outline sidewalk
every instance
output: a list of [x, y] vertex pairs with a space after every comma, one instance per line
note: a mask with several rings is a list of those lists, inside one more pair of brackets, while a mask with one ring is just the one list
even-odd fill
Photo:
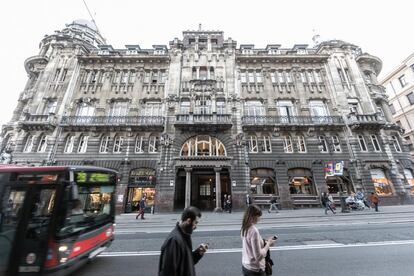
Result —
[[[396, 206], [379, 206], [379, 212], [375, 212], [372, 208], [361, 211], [352, 211], [349, 213], [341, 213], [341, 207], [337, 208], [336, 216], [329, 212], [326, 216], [323, 208], [316, 208], [279, 210], [279, 213], [272, 212], [268, 214], [267, 209], [263, 209], [263, 214], [262, 219], [264, 220], [268, 219], [299, 218], [325, 217], [340, 216], [346, 217], [359, 216], [386, 215], [404, 213], [414, 213], [414, 205], [398, 205]], [[224, 221], [241, 220], [243, 216], [243, 211], [235, 211], [230, 214], [228, 213], [216, 213], [209, 211], [204, 211], [202, 214], [202, 221]], [[180, 219], [181, 212], [171, 212], [165, 213], [145, 214], [146, 220], [142, 222], [157, 222], [176, 221]], [[117, 221], [120, 222], [133, 219], [136, 215], [136, 213], [125, 214], [117, 215]]]

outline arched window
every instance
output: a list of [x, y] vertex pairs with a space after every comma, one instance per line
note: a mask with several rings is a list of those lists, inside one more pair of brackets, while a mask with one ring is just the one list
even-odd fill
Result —
[[222, 142], [215, 138], [210, 136], [205, 135], [196, 136], [191, 138], [184, 143], [181, 149], [180, 156], [227, 156], [226, 150]]
[[26, 152], [31, 152], [33, 148], [35, 139], [35, 136], [33, 135], [28, 135], [26, 141], [25, 146], [23, 151]]
[[108, 135], [104, 135], [101, 140], [99, 151], [99, 153], [107, 153], [109, 152], [110, 136]]
[[384, 169], [380, 168], [375, 168], [370, 170], [372, 181], [374, 185], [375, 191], [378, 195], [392, 195], [393, 193], [392, 189], [392, 185], [390, 181], [387, 177], [385, 172]]
[[42, 135], [40, 139], [39, 140], [37, 151], [38, 152], [45, 152], [47, 147], [47, 137], [46, 135]]
[[303, 168], [294, 168], [288, 170], [289, 182], [289, 186], [290, 194], [312, 195], [316, 195], [316, 190], [313, 182], [313, 178], [312, 173], [309, 169]]
[[277, 190], [275, 174], [274, 170], [265, 168], [260, 168], [256, 169], [252, 169], [250, 175], [250, 189], [252, 194], [277, 194]]
[[120, 136], [116, 136], [114, 140], [113, 152], [116, 153], [121, 153], [122, 151], [124, 141], [124, 137]]
[[85, 135], [81, 135], [79, 139], [78, 149], [77, 152], [80, 153], [86, 153], [87, 149], [89, 136]]
[[76, 136], [74, 135], [68, 135], [66, 139], [64, 150], [64, 153], [72, 153], [73, 149], [74, 149], [75, 139]]

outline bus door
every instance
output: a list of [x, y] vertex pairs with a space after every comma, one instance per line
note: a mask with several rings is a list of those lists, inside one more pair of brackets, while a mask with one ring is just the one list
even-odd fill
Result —
[[56, 185], [38, 185], [28, 184], [28, 188], [26, 194], [26, 198], [22, 211], [22, 218], [15, 238], [16, 242], [12, 252], [12, 272], [24, 275], [38, 275], [41, 271], [47, 255], [49, 237], [51, 233], [51, 220], [54, 213], [56, 197]]
[[7, 275], [11, 271], [10, 262], [13, 258], [10, 257], [15, 244], [16, 236], [16, 232], [18, 232], [18, 225], [21, 221], [23, 212], [22, 212], [24, 203], [27, 193], [26, 188], [22, 185], [13, 185], [13, 187], [4, 182], [0, 184], [0, 222], [0, 276]]

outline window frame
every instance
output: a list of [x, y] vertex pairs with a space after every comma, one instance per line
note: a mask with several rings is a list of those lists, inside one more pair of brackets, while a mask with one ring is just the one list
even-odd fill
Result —
[[364, 135], [360, 134], [357, 135], [360, 149], [361, 152], [367, 152], [369, 151], [368, 148]]
[[371, 136], [370, 134], [371, 142], [372, 144], [375, 152], [382, 152], [382, 151], [377, 135], [373, 134]]

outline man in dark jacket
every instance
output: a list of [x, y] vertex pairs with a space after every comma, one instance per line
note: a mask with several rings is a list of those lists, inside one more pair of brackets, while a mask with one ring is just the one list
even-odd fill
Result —
[[146, 219], [144, 217], [144, 216], [146, 205], [146, 196], [143, 196], [140, 201], [139, 204], [139, 212], [137, 216], [136, 215], [136, 219], [138, 219], [140, 215], [142, 220]]
[[208, 244], [201, 244], [196, 250], [192, 251], [192, 245], [191, 234], [196, 228], [200, 218], [201, 218], [201, 213], [198, 208], [190, 206], [183, 211], [181, 218], [181, 222], [177, 222], [176, 227], [172, 230], [162, 246], [159, 264], [159, 276], [196, 276], [194, 265], [202, 258], [208, 247]]

